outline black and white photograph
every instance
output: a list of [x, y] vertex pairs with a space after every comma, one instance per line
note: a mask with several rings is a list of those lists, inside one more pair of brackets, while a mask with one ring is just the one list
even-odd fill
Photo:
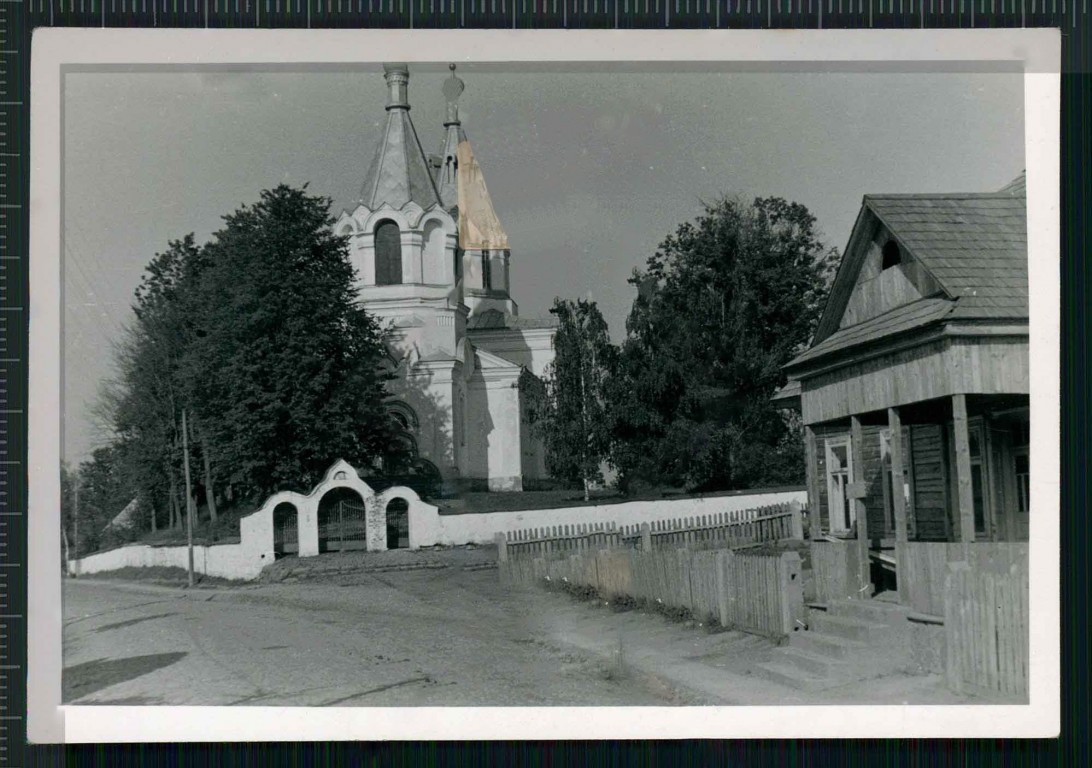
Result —
[[298, 712], [449, 710], [606, 708], [622, 719], [651, 707], [736, 718], [763, 706], [785, 708], [813, 735], [853, 735], [855, 706], [895, 731], [920, 712], [927, 729], [977, 713], [984, 733], [1040, 704], [1057, 685], [1057, 608], [1039, 606], [1031, 580], [1057, 567], [1057, 408], [1057, 311], [1056, 165], [1037, 105], [1057, 103], [1057, 78], [1018, 61], [908, 64], [733, 61], [708, 57], [581, 57], [595, 37], [571, 55], [518, 57], [467, 43], [446, 51], [411, 33], [355, 49], [350, 34], [307, 33], [318, 54], [228, 53], [230, 34], [197, 40], [201, 54], [179, 60], [156, 38], [131, 55], [108, 55], [111, 32], [92, 56], [50, 59], [56, 104], [41, 110], [52, 160], [34, 170], [54, 186], [32, 286], [55, 284], [38, 340], [51, 336], [55, 358], [30, 399], [57, 398], [31, 454], [51, 458], [31, 492], [51, 564], [34, 575], [51, 583], [61, 710], [150, 713], [175, 707]]

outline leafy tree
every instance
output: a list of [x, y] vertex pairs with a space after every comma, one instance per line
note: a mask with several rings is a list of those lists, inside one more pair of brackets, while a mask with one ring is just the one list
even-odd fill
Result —
[[261, 193], [260, 200], [225, 217], [225, 225], [205, 247], [194, 307], [187, 315], [189, 339], [181, 368], [183, 384], [202, 443], [207, 443], [216, 462], [230, 471], [230, 481], [250, 492], [262, 494], [312, 484], [333, 461], [341, 457], [358, 466], [370, 464], [390, 446], [392, 422], [385, 407], [385, 351], [380, 324], [357, 304], [354, 272], [348, 256], [348, 239], [333, 233], [328, 199], [282, 185]]
[[698, 491], [798, 480], [803, 468], [798, 432], [770, 403], [770, 396], [785, 381], [782, 368], [808, 340], [819, 318], [836, 252], [821, 244], [813, 217], [804, 206], [777, 198], [756, 199], [750, 204], [726, 197], [708, 205], [696, 221], [684, 223], [662, 243], [643, 271], [636, 271], [630, 282], [639, 288], [627, 322], [627, 335], [612, 386], [614, 448], [611, 452], [623, 486], [632, 482], [683, 485]]
[[202, 246], [190, 235], [172, 242], [149, 263], [134, 299], [133, 316], [115, 350], [116, 377], [101, 390], [99, 417], [106, 425], [109, 453], [92, 461], [109, 459], [114, 482], [129, 496], [113, 512], [114, 516], [136, 495], [145, 507], [140, 524], [155, 529], [159, 519], [180, 527], [184, 523], [185, 489], [182, 473], [182, 411], [187, 411], [191, 467], [197, 496], [202, 490], [211, 521], [216, 522], [217, 498], [256, 497], [282, 488], [308, 486], [338, 457], [364, 466], [390, 448], [391, 426], [385, 407], [385, 351], [380, 324], [357, 304], [346, 239], [332, 233], [328, 199], [282, 185], [224, 218], [225, 226]]
[[603, 481], [601, 465], [609, 456], [611, 435], [608, 414], [608, 383], [616, 352], [610, 341], [607, 325], [595, 303], [583, 299], [573, 302], [557, 298], [550, 312], [559, 319], [554, 342], [555, 356], [539, 386], [522, 383], [529, 400], [529, 413], [533, 428], [543, 440], [546, 448], [547, 469], [554, 477], [583, 483], [586, 500], [592, 483]]

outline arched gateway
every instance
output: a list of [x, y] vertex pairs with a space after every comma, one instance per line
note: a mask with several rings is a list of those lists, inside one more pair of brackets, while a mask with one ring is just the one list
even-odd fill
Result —
[[264, 544], [258, 545], [271, 559], [289, 554], [305, 557], [317, 555], [321, 552], [356, 550], [380, 551], [390, 548], [413, 548], [417, 546], [410, 523], [414, 508], [423, 505], [414, 489], [402, 486], [391, 487], [378, 494], [362, 480], [352, 466], [340, 459], [324, 475], [322, 480], [307, 494], [284, 490], [268, 498], [261, 509], [249, 516], [247, 525]]

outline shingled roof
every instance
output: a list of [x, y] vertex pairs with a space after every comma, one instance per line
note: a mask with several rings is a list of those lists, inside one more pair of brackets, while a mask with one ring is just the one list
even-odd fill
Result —
[[[866, 195], [831, 295], [812, 346], [788, 364], [792, 367], [843, 350], [934, 324], [956, 320], [1026, 321], [1028, 317], [1028, 285], [1025, 182], [1023, 173], [998, 192], [983, 193]], [[844, 329], [838, 326], [861, 262], [857, 250], [862, 249], [876, 220], [886, 228], [904, 250], [908, 251], [940, 285], [944, 295], [927, 297]]]
[[1009, 192], [957, 195], [869, 195], [863, 202], [897, 239], [937, 280], [948, 295], [957, 301], [952, 317], [997, 318], [1013, 319], [1028, 317], [1028, 294], [1026, 200], [1022, 184]]
[[385, 74], [390, 90], [385, 128], [361, 188], [360, 203], [374, 211], [386, 204], [399, 210], [409, 202], [416, 203], [426, 210], [440, 202], [429, 164], [410, 118], [406, 90], [409, 76], [408, 69], [404, 64], [385, 65]]

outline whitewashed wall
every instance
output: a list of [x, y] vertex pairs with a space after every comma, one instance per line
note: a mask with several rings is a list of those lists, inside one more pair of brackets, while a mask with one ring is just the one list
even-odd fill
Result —
[[[240, 544], [195, 546], [195, 571], [204, 575], [247, 580], [257, 578], [263, 568], [274, 561], [273, 509], [282, 502], [292, 502], [298, 513], [299, 557], [318, 556], [318, 504], [324, 494], [335, 487], [347, 487], [356, 490], [365, 501], [368, 551], [386, 550], [386, 506], [397, 497], [408, 503], [409, 545], [412, 549], [437, 545], [491, 544], [496, 534], [531, 528], [588, 524], [628, 525], [664, 521], [797, 502], [806, 505], [806, 490], [797, 489], [697, 498], [665, 499], [522, 511], [441, 515], [438, 508], [420, 499], [412, 489], [398, 486], [377, 494], [361, 480], [351, 466], [340, 460], [329, 469], [321, 482], [307, 495], [286, 491], [268, 498], [261, 509], [240, 520]], [[70, 573], [90, 574], [127, 567], [188, 567], [187, 547], [132, 545], [69, 562]]]
[[[188, 550], [187, 546], [157, 547], [146, 545], [131, 545], [89, 556], [77, 561], [69, 561], [69, 572], [79, 575], [87, 575], [129, 567], [165, 567], [188, 568]], [[263, 567], [272, 562], [272, 554], [268, 558], [256, 557], [243, 544], [228, 544], [230, 545], [194, 546], [194, 571], [199, 574], [238, 580], [251, 580], [258, 577]]]
[[403, 496], [409, 501], [410, 547], [492, 542], [494, 534], [530, 528], [595, 523], [636, 524], [727, 512], [788, 503], [795, 501], [806, 506], [807, 496], [805, 489], [766, 492], [753, 494], [639, 501], [588, 506], [505, 512], [440, 515], [437, 508], [399, 491], [404, 489], [392, 489], [376, 498]]

